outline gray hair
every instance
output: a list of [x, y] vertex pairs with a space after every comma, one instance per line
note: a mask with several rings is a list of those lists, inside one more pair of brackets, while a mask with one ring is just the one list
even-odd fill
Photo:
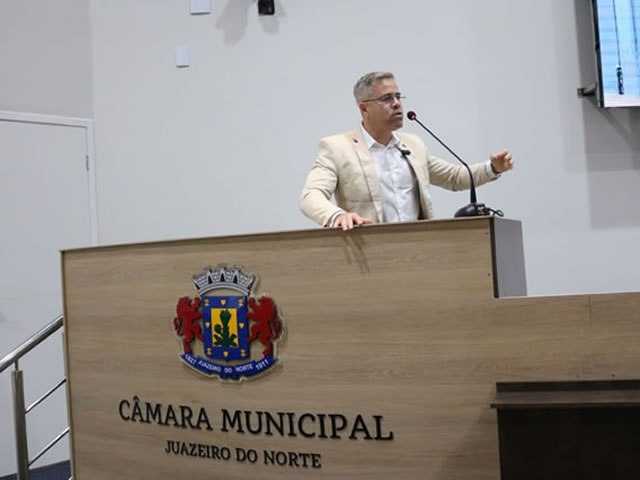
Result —
[[388, 79], [393, 79], [395, 78], [393, 74], [389, 72], [371, 72], [362, 76], [355, 84], [353, 91], [356, 102], [358, 103], [369, 98], [371, 94], [371, 88], [373, 84], [381, 80]]

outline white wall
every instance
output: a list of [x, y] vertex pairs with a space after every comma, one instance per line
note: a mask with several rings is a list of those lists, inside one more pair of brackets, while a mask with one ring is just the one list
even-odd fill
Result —
[[91, 51], [88, 1], [83, 0], [0, 0], [0, 103], [0, 110], [49, 114], [76, 117], [88, 117], [92, 116], [91, 70], [90, 65]]
[[[369, 70], [393, 70], [406, 97], [405, 108], [414, 109], [467, 160], [479, 160], [505, 145], [514, 151], [517, 169], [498, 182], [480, 189], [480, 200], [523, 222], [530, 294], [640, 290], [640, 275], [635, 274], [635, 244], [640, 238], [640, 209], [632, 207], [640, 198], [640, 110], [599, 111], [590, 100], [576, 98], [576, 88], [594, 80], [588, 0], [519, 2], [508, 0], [475, 1], [345, 0], [338, 2], [276, 1], [276, 17], [259, 17], [253, 0], [214, 0], [212, 15], [189, 16], [188, 1], [127, 0], [92, 0], [94, 103], [97, 137], [99, 224], [101, 242], [108, 243], [311, 227], [297, 209], [297, 199], [320, 137], [354, 127], [360, 121], [350, 91], [358, 75]], [[438, 191], [434, 193], [437, 216], [448, 217], [467, 200], [467, 194]], [[177, 70], [173, 64], [174, 47], [183, 45], [190, 48], [192, 67]], [[426, 139], [437, 153], [447, 156], [431, 140]], [[423, 134], [410, 124], [406, 130]]]

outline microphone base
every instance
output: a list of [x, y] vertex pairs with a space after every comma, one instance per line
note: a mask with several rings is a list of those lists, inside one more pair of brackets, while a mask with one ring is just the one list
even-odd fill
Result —
[[483, 204], [479, 203], [471, 203], [461, 208], [454, 214], [454, 218], [464, 217], [487, 216], [491, 215], [492, 211]]

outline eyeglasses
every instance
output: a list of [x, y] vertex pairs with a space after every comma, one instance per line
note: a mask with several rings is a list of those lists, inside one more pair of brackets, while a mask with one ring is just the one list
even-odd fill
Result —
[[386, 104], [392, 104], [395, 100], [399, 102], [406, 97], [402, 95], [402, 94], [398, 92], [399, 93], [389, 93], [373, 99], [363, 100], [363, 103], [371, 102], [373, 101], [377, 101]]

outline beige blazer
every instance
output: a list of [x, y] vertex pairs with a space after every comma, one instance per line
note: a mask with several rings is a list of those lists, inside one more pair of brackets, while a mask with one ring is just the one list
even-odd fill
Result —
[[[360, 126], [352, 131], [323, 138], [320, 142], [318, 156], [307, 178], [300, 199], [300, 208], [305, 215], [320, 225], [324, 227], [338, 208], [370, 218], [376, 223], [381, 223], [383, 218], [378, 177], [375, 166], [362, 134]], [[431, 155], [422, 140], [416, 135], [397, 132], [401, 147], [411, 152], [407, 157], [417, 179], [420, 198], [421, 219], [428, 219], [433, 217], [432, 203], [429, 188], [432, 184], [451, 190], [468, 189], [470, 185], [468, 173], [462, 165], [455, 165]], [[483, 184], [498, 177], [488, 175], [484, 163], [470, 165], [476, 186]], [[335, 196], [336, 205], [330, 201]]]

